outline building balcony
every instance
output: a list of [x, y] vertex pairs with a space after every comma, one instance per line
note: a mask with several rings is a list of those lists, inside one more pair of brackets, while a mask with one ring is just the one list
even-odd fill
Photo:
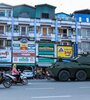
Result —
[[1, 32], [0, 30], [0, 38], [7, 38], [8, 35], [4, 32]]
[[53, 27], [55, 27], [55, 21], [54, 21], [50, 19], [42, 19], [39, 21], [40, 25], [49, 25]]
[[70, 35], [58, 35], [58, 41], [63, 40], [72, 40], [72, 36]]
[[[69, 41], [75, 42], [76, 40], [76, 36], [74, 35], [69, 35], [65, 36], [61, 35], [58, 35], [58, 41], [66, 40]], [[81, 42], [81, 36], [78, 36], [77, 38], [78, 42]]]
[[37, 34], [36, 40], [38, 41], [42, 40], [46, 40], [55, 41], [55, 34], [50, 34], [44, 35], [41, 33], [42, 34]]
[[12, 18], [10, 17], [0, 17], [0, 23], [4, 23], [2, 24], [7, 23], [11, 24], [12, 20]]
[[29, 38], [34, 39], [34, 32], [28, 32], [24, 34], [22, 34], [19, 32], [14, 32], [13, 35], [15, 37], [31, 37]]
[[11, 37], [12, 32], [5, 32], [6, 36]]
[[17, 24], [23, 24], [24, 25], [28, 24], [29, 25], [33, 25], [34, 27], [34, 19], [26, 18], [18, 18], [15, 20], [19, 23]]
[[[72, 37], [72, 42], [75, 42], [76, 40], [76, 36], [74, 35], [70, 36]], [[81, 42], [81, 36], [79, 34], [77, 37], [77, 41], [80, 42]]]
[[89, 52], [90, 54], [90, 49], [86, 49], [82, 48], [84, 49], [78, 49], [78, 54], [81, 54]]
[[81, 40], [88, 41], [89, 40], [90, 42], [90, 36], [81, 36]]

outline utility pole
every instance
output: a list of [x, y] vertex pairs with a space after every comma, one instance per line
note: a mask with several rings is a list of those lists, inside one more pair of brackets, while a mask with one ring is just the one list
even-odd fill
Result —
[[77, 57], [78, 55], [78, 24], [76, 18], [75, 19], [75, 31], [76, 29], [75, 34], [76, 32], [75, 38], [74, 51], [74, 57]]
[[14, 20], [13, 13], [13, 9], [12, 7], [11, 15], [12, 25], [11, 38], [11, 62], [13, 65], [13, 39], [14, 27]]
[[37, 35], [36, 28], [36, 17], [34, 20], [34, 35], [35, 47], [35, 65], [33, 69], [33, 73], [35, 74], [36, 66], [36, 46], [37, 48], [36, 43], [36, 39]]
[[57, 44], [58, 41], [58, 22], [56, 18], [55, 26], [55, 30], [56, 34], [55, 35], [55, 40]]

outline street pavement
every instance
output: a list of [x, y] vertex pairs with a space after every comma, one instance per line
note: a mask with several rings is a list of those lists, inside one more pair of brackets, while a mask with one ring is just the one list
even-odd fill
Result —
[[90, 100], [90, 81], [80, 82], [57, 82], [53, 80], [45, 80], [47, 79], [39, 80], [40, 79], [36, 80], [35, 79], [33, 80], [29, 80], [29, 81], [28, 85], [23, 85], [19, 84], [17, 85], [13, 85], [11, 88], [7, 89], [3, 87], [5, 86], [1, 85], [0, 86], [0, 100]]

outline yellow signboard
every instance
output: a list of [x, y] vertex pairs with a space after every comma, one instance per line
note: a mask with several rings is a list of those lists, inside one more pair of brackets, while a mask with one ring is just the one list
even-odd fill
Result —
[[20, 49], [23, 50], [27, 50], [28, 48], [28, 44], [20, 44]]
[[60, 57], [65, 58], [69, 58], [73, 56], [73, 48], [70, 46], [58, 46], [57, 49], [57, 56]]

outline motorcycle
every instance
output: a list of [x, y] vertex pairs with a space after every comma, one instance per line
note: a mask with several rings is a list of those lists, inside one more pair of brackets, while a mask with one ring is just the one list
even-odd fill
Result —
[[46, 75], [46, 79], [49, 80], [51, 79], [51, 76], [49, 72], [47, 70]]
[[21, 73], [18, 79], [17, 78], [17, 77], [10, 74], [6, 74], [6, 76], [10, 78], [13, 84], [14, 83], [15, 84], [20, 83], [24, 85], [28, 84], [28, 82], [27, 77], [26, 77]]
[[2, 73], [0, 73], [0, 84], [4, 84], [2, 85], [6, 88], [10, 88], [12, 85], [12, 84], [11, 80]]

